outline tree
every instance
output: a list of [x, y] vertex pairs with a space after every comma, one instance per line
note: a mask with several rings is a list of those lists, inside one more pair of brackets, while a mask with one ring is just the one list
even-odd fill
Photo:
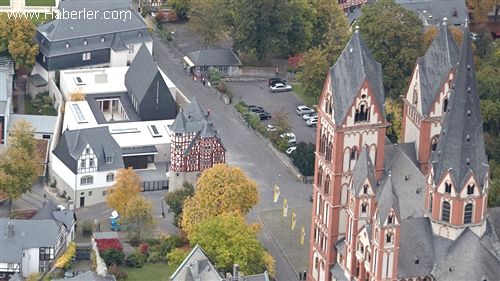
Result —
[[495, 20], [496, 22], [497, 8], [496, 4], [497, 0], [466, 0], [466, 4], [468, 9], [471, 13], [473, 16], [475, 22], [478, 23], [483, 23], [488, 22], [488, 14], [494, 6], [495, 8]]
[[479, 56], [481, 59], [485, 56], [487, 48], [488, 45], [493, 42], [493, 39], [491, 35], [490, 31], [486, 25], [485, 24], [481, 24], [476, 27], [476, 31], [478, 35], [478, 39], [474, 41], [475, 46], [476, 44], [476, 49], [474, 55]]
[[185, 13], [189, 10], [190, 4], [190, 0], [168, 0], [167, 3], [167, 5], [173, 9], [178, 15], [185, 15]]
[[21, 148], [25, 150], [27, 154], [32, 156], [36, 154], [36, 141], [33, 135], [34, 135], [35, 129], [27, 120], [23, 118], [19, 120], [12, 123], [12, 128], [10, 131], [9, 146], [17, 148]]
[[313, 24], [313, 33], [312, 46], [315, 47], [323, 48], [328, 45], [337, 45], [342, 50], [349, 35], [349, 28], [348, 23], [343, 11], [337, 3], [336, 1], [328, 0], [311, 0], [311, 4], [315, 9], [315, 20]]
[[280, 47], [287, 44], [287, 33], [290, 28], [290, 21], [287, 2], [286, 0], [239, 0], [234, 3], [235, 10], [233, 28], [231, 34], [233, 41], [233, 48], [240, 51], [249, 53], [254, 52], [259, 62], [271, 54], [277, 53]]
[[81, 87], [77, 87], [79, 88], [75, 88], [70, 92], [68, 94], [70, 101], [84, 101], [86, 96], [86, 93], [83, 92], [83, 88]]
[[208, 218], [226, 213], [233, 212], [243, 216], [247, 214], [252, 207], [258, 203], [259, 199], [258, 185], [253, 181], [248, 179], [240, 167], [230, 167], [223, 164], [218, 164], [204, 171], [197, 182], [196, 191], [193, 197], [188, 197], [185, 201], [182, 215], [181, 224], [182, 229], [189, 235], [197, 224]]
[[375, 5], [363, 7], [363, 12], [359, 19], [360, 32], [369, 48], [376, 60], [382, 64], [384, 86], [386, 94], [390, 94], [393, 99], [397, 99], [403, 92], [411, 75], [417, 57], [422, 55], [424, 51], [423, 46], [424, 41], [422, 21], [410, 10], [404, 8], [393, 0], [380, 0]]
[[145, 198], [141, 196], [132, 196], [128, 201], [121, 219], [123, 227], [124, 225], [131, 237], [135, 237], [139, 239], [139, 241], [143, 241], [145, 237], [153, 232], [157, 224], [157, 220], [153, 218], [154, 209], [153, 205], [150, 201]]
[[[426, 51], [435, 38], [439, 31], [437, 27], [432, 27], [428, 29], [427, 29], [425, 33], [424, 34], [424, 48]], [[450, 31], [452, 35], [458, 46], [459, 47], [461, 47], [463, 36], [463, 31], [453, 26], [449, 26]], [[472, 43], [473, 47], [473, 49], [475, 48], [474, 43]]]
[[209, 46], [213, 46], [224, 36], [225, 32], [229, 30], [229, 28], [226, 24], [226, 20], [224, 16], [226, 13], [226, 0], [213, 0], [209, 1], [203, 0], [190, 0], [190, 6], [189, 21], [187, 26], [203, 40], [205, 49]]
[[194, 186], [187, 181], [182, 184], [182, 189], [180, 189], [170, 192], [166, 195], [164, 199], [166, 203], [169, 207], [169, 212], [174, 212], [174, 225], [179, 228], [179, 223], [180, 221], [184, 203], [186, 198], [190, 197], [194, 195]]
[[304, 56], [301, 61], [302, 71], [298, 74], [297, 78], [302, 84], [303, 93], [308, 96], [315, 97], [317, 101], [321, 95], [325, 80], [328, 70], [329, 66], [328, 59], [326, 59], [326, 54], [321, 48], [315, 47], [308, 51]]
[[259, 274], [266, 270], [270, 272], [274, 272], [274, 268], [267, 268], [271, 263], [268, 257], [264, 257], [266, 252], [261, 242], [257, 239], [257, 235], [261, 228], [261, 226], [257, 224], [250, 226], [240, 216], [227, 214], [206, 219], [195, 226], [193, 232], [189, 237], [191, 245], [199, 245], [206, 253], [219, 267], [229, 272], [232, 268], [233, 264], [238, 264], [243, 272], [247, 275]]
[[287, 34], [288, 44], [284, 46], [284, 54], [291, 55], [299, 54], [306, 51], [310, 47], [313, 37], [313, 24], [315, 20], [315, 9], [305, 0], [292, 0], [289, 4], [291, 17], [290, 15], [291, 23], [290, 28]]
[[315, 151], [316, 147], [315, 144], [311, 143], [306, 144], [305, 142], [298, 142], [296, 150], [291, 153], [291, 156], [294, 162], [294, 164], [304, 176], [310, 176], [314, 175], [315, 155]]
[[397, 143], [401, 138], [402, 132], [402, 128], [403, 118], [402, 120], [403, 112], [403, 104], [398, 102], [391, 99], [385, 99], [385, 106], [387, 121], [393, 125], [388, 127], [386, 131], [386, 136], [390, 139], [392, 143]]
[[142, 189], [140, 185], [141, 181], [140, 177], [136, 174], [132, 167], [126, 168], [128, 169], [123, 168], [119, 170], [115, 177], [116, 181], [114, 185], [108, 188], [106, 195], [106, 201], [108, 206], [116, 210], [120, 214], [124, 214], [128, 203], [130, 199], [139, 195]]
[[33, 23], [29, 19], [24, 17], [20, 18], [16, 18], [8, 15], [8, 13], [0, 13], [0, 56], [7, 56], [12, 58], [17, 66], [23, 67], [26, 71], [31, 72], [34, 65], [36, 57], [38, 53], [38, 45], [34, 43], [33, 39], [35, 34], [36, 29]]
[[179, 267], [184, 260], [188, 255], [189, 253], [176, 248], [177, 249], [173, 249], [170, 253], [169, 252], [166, 256], [168, 263], [169, 268], [171, 268], [175, 269]]

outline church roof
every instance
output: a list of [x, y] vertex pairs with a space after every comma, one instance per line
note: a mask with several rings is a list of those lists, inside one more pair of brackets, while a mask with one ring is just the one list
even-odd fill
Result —
[[419, 58], [418, 59], [420, 90], [421, 88], [421, 100], [423, 115], [426, 116], [429, 114], [442, 86], [446, 81], [448, 75], [451, 69], [456, 66], [459, 58], [460, 50], [447, 25], [442, 25], [439, 30], [438, 33], [429, 47], [425, 55]]
[[333, 96], [334, 110], [334, 121], [337, 126], [341, 125], [346, 117], [354, 101], [357, 94], [360, 91], [363, 81], [368, 80], [378, 106], [384, 119], [385, 119], [385, 110], [383, 106], [384, 102], [384, 95], [382, 77], [382, 69], [381, 64], [376, 61], [358, 31], [356, 31], [348, 43], [334, 66], [330, 68], [331, 84]]
[[394, 188], [391, 177], [391, 173], [389, 173], [388, 178], [379, 190], [377, 194], [377, 199], [378, 211], [381, 222], [385, 221], [391, 209], [394, 208], [394, 210], [398, 219], [401, 219], [398, 199], [395, 195]]
[[374, 176], [374, 167], [371, 161], [366, 145], [362, 149], [359, 157], [352, 171], [354, 176], [353, 179], [353, 187], [355, 191], [354, 196], [358, 196], [367, 178], [373, 184], [375, 183]]
[[[447, 111], [445, 114], [438, 144], [432, 160], [435, 177], [435, 181], [439, 181], [449, 170], [455, 187], [459, 192], [471, 173], [474, 173], [481, 187], [483, 185], [488, 167], [483, 134], [482, 121], [473, 55], [470, 36], [463, 36], [462, 48], [449, 104]], [[469, 34], [469, 28], [465, 27], [464, 34]]]

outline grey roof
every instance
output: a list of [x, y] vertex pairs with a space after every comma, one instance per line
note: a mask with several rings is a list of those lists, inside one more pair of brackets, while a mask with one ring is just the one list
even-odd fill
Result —
[[17, 272], [16, 272], [10, 277], [9, 281], [25, 281], [25, 279]]
[[[209, 259], [207, 255], [199, 245], [196, 245], [191, 251], [181, 264], [176, 270], [170, 278], [170, 280], [187, 281], [203, 280], [210, 281], [220, 281], [225, 280], [221, 272], [216, 268], [214, 263]], [[207, 266], [210, 270], [204, 270]]]
[[334, 243], [334, 246], [337, 252], [341, 254], [341, 255], [345, 257], [344, 253], [345, 249], [345, 236], [341, 238], [341, 239]]
[[376, 61], [358, 31], [356, 31], [348, 43], [334, 66], [330, 68], [331, 84], [333, 96], [334, 110], [334, 120], [336, 125], [340, 127], [347, 115], [349, 110], [353, 104], [356, 97], [361, 88], [362, 83], [366, 80], [368, 81], [379, 109], [381, 111], [382, 117], [385, 121], [384, 96], [382, 78], [382, 69], [381, 64]]
[[[77, 11], [82, 10], [85, 8], [89, 9], [89, 2], [93, 3], [92, 4], [93, 10], [101, 11], [116, 8], [124, 8], [131, 7], [131, 1], [117, 0], [65, 0], [59, 2], [59, 9], [69, 11], [75, 10]], [[96, 7], [94, 10], [94, 6]]]
[[[37, 30], [51, 42], [71, 39], [76, 38], [81, 38], [106, 34], [117, 33], [134, 30], [141, 30], [148, 27], [145, 21], [140, 14], [129, 7], [100, 7], [101, 2], [95, 1], [90, 5], [84, 1], [62, 1], [60, 2], [69, 7], [65, 10], [81, 11], [85, 10], [98, 11], [100, 15], [104, 15], [104, 12], [110, 13], [122, 13], [122, 17], [115, 17], [118, 19], [107, 19], [103, 16], [99, 16], [89, 19], [82, 17], [71, 18], [71, 17], [52, 20], [37, 27]], [[152, 40], [148, 33], [143, 35], [142, 40], [150, 41]]]
[[28, 78], [29, 81], [36, 87], [38, 87], [43, 86], [48, 84], [48, 83], [41, 75], [37, 74], [33, 75], [30, 75]]
[[[450, 100], [446, 114], [445, 114], [438, 144], [436, 150], [438, 152], [433, 155], [432, 162], [436, 182], [441, 180], [449, 170], [455, 187], [459, 192], [472, 173], [473, 173], [477, 179], [481, 188], [483, 187], [488, 169], [488, 162], [485, 152], [485, 148], [482, 125], [481, 109], [479, 99], [474, 60], [471, 44], [471, 40], [470, 36], [463, 36], [462, 48], [458, 65], [454, 81], [454, 89], [452, 89]], [[463, 34], [469, 34], [469, 29], [467, 26]]]
[[449, 249], [447, 254], [439, 261], [432, 272], [433, 276], [438, 280], [442, 281], [463, 280], [497, 280], [500, 275], [500, 260], [489, 252], [479, 241], [479, 238], [467, 227], [454, 242]]
[[7, 74], [14, 74], [14, 63], [12, 59], [7, 57], [0, 57], [0, 72], [3, 72]]
[[428, 116], [439, 94], [442, 87], [445, 83], [450, 72], [456, 65], [459, 58], [460, 50], [447, 25], [443, 25], [439, 29], [438, 33], [426, 52], [426, 54], [418, 59], [420, 90], [421, 88], [421, 100], [423, 115]]
[[41, 209], [30, 219], [33, 220], [43, 220], [52, 219], [64, 223], [67, 232], [70, 232], [73, 224], [76, 219], [76, 213], [72, 210], [64, 210], [60, 211], [57, 206], [55, 202], [49, 199]]
[[14, 114], [10, 114], [8, 126], [8, 130], [12, 129], [12, 124], [16, 121], [24, 119], [32, 125], [35, 129], [35, 133], [46, 134], [53, 134], [56, 128], [57, 116], [34, 115]]
[[[89, 270], [90, 271], [86, 271], [84, 274], [76, 276], [70, 279], [73, 281], [116, 281], [116, 277], [115, 279], [114, 275], [110, 275], [102, 276], [95, 273]], [[68, 279], [66, 279], [56, 279], [53, 281], [64, 281]]]
[[401, 221], [398, 263], [397, 275], [398, 279], [419, 276], [429, 275], [437, 262], [444, 256], [451, 245], [454, 241], [434, 235], [429, 218], [421, 218], [404, 219]]
[[495, 208], [489, 208], [486, 215], [487, 221], [487, 225], [486, 230], [484, 234], [481, 238], [481, 242], [485, 247], [487, 249], [495, 256], [500, 260], [500, 206]]
[[123, 157], [124, 156], [132, 154], [138, 154], [153, 153], [157, 153], [158, 151], [154, 145], [152, 146], [147, 146], [135, 147], [123, 148], [121, 149]]
[[367, 148], [365, 144], [362, 149], [359, 157], [352, 171], [353, 177], [353, 187], [355, 191], [353, 196], [358, 196], [363, 186], [366, 179], [368, 179], [373, 187], [375, 182], [374, 175], [374, 167], [371, 161], [371, 157], [369, 156]]
[[222, 66], [241, 65], [241, 62], [233, 51], [228, 49], [204, 49], [202, 50], [194, 51], [187, 54], [188, 58], [197, 66]]
[[346, 15], [346, 17], [348, 21], [349, 26], [351, 26], [354, 22], [358, 20], [362, 13], [361, 9], [357, 8], [354, 11], [350, 12]]
[[344, 271], [341, 266], [337, 263], [335, 263], [331, 268], [330, 270], [331, 274], [335, 277], [334, 279], [338, 281], [349, 281], [349, 279], [344, 275]]
[[134, 59], [126, 73], [125, 78], [125, 85], [129, 93], [134, 95], [138, 102], [140, 103], [145, 96], [151, 84], [159, 72], [158, 68], [154, 60], [145, 44], [143, 44], [139, 49]]
[[400, 210], [399, 205], [398, 199], [395, 194], [394, 190], [393, 181], [392, 183], [391, 173], [389, 173], [388, 177], [383, 184], [379, 189], [377, 193], [377, 203], [379, 216], [381, 221], [385, 221], [389, 214], [391, 208], [393, 208], [398, 219], [401, 220]]
[[[55, 220], [12, 220], [8, 218], [0, 218], [0, 262], [5, 263], [20, 263], [22, 258], [22, 250], [24, 249], [44, 247], [55, 247], [61, 225], [58, 226]], [[13, 237], [7, 237], [7, 230], [8, 222], [13, 222], [14, 229], [14, 233]]]
[[[87, 144], [89, 144], [98, 159], [97, 165], [98, 171], [116, 170], [124, 167], [121, 151], [122, 150], [111, 135], [107, 126], [91, 128], [76, 130], [65, 130], [62, 135], [56, 147], [53, 151], [53, 154], [61, 160], [72, 172], [76, 174], [78, 161]], [[106, 163], [106, 159], [104, 155], [104, 150], [105, 148], [113, 152], [114, 156], [113, 163]]]
[[110, 46], [111, 48], [112, 49], [117, 52], [119, 51], [128, 50], [128, 49], [125, 44], [122, 40], [120, 36], [116, 35], [113, 38], [113, 39]]
[[[436, 1], [426, 0], [419, 1], [411, 0], [396, 0], [396, 4], [397, 3], [401, 5], [408, 10], [412, 10], [415, 14], [421, 18], [423, 17], [427, 17], [426, 15], [432, 14], [432, 19], [436, 20], [435, 24], [441, 24], [444, 17], [446, 17], [448, 24], [453, 25], [463, 25], [466, 18], [468, 18], [468, 12], [466, 6], [465, 1], [461, 0], [440, 0]], [[457, 15], [455, 18], [452, 14], [457, 10]]]

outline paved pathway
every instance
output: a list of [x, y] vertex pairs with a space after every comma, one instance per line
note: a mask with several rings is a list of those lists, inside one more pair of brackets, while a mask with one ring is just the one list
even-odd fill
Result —
[[24, 97], [25, 91], [22, 89], [15, 89], [14, 92], [15, 97], [16, 95], [18, 105], [18, 109], [16, 113], [19, 114], [24, 114], [25, 112]]

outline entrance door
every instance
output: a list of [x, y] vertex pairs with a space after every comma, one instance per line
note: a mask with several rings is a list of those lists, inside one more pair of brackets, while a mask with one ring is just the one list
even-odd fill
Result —
[[85, 197], [81, 197], [80, 200], [80, 207], [84, 207], [85, 206], [84, 201], [85, 203]]

